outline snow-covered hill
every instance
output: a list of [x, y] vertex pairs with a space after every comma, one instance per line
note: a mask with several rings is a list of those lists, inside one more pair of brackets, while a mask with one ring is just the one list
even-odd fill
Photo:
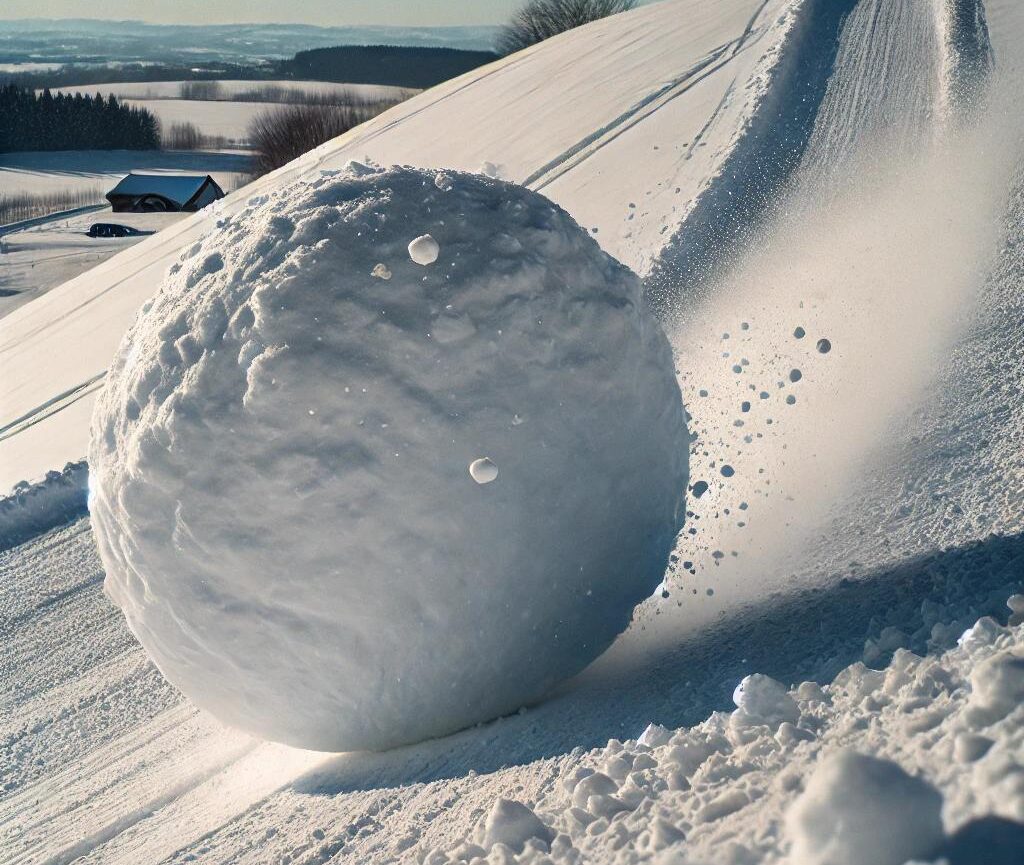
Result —
[[[671, 330], [693, 430], [691, 515], [664, 587], [607, 656], [543, 704], [459, 735], [383, 754], [318, 755], [254, 741], [198, 713], [159, 677], [101, 592], [102, 572], [85, 517], [0, 554], [3, 647], [0, 651], [0, 861], [25, 862], [610, 862], [901, 865], [906, 858], [994, 865], [1018, 863], [1024, 817], [1022, 623], [1024, 580], [1024, 167], [1019, 100], [1024, 14], [1016, 0], [727, 0], [676, 0], [589, 27], [425, 93], [225, 202], [230, 213], [268, 187], [365, 158], [495, 171], [549, 194], [642, 276]], [[33, 477], [84, 455], [91, 401], [120, 335], [174, 258], [221, 215], [207, 212], [175, 225], [0, 321], [2, 484]], [[843, 825], [870, 826], [870, 844], [843, 841]], [[995, 51], [990, 106], [984, 106], [989, 33]], [[65, 503], [70, 476], [38, 491]], [[839, 755], [847, 748], [884, 759], [882, 766]]]

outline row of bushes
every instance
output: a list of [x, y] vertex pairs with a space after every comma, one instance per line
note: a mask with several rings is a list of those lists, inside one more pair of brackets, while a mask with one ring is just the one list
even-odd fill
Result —
[[104, 191], [97, 187], [87, 189], [63, 190], [59, 192], [40, 194], [19, 193], [11, 194], [0, 194], [0, 225], [7, 224], [46, 215], [52, 213], [105, 202]]
[[0, 152], [102, 149], [155, 149], [160, 147], [160, 133], [158, 121], [149, 111], [121, 104], [113, 95], [105, 99], [99, 94], [92, 97], [79, 94], [51, 94], [49, 89], [38, 94], [14, 85], [0, 86]]
[[346, 132], [390, 107], [393, 103], [386, 100], [366, 102], [359, 105], [287, 105], [263, 112], [255, 117], [248, 130], [249, 141], [254, 150], [254, 167], [257, 174], [263, 174], [279, 167], [322, 144]]
[[220, 82], [213, 81], [189, 82], [180, 83], [178, 98], [186, 100], [201, 101], [221, 101], [313, 105], [340, 105], [364, 107], [376, 104], [379, 100], [365, 97], [347, 89], [334, 89], [310, 90], [300, 87], [291, 87], [278, 84], [259, 84], [246, 90], [230, 91], [224, 88]]

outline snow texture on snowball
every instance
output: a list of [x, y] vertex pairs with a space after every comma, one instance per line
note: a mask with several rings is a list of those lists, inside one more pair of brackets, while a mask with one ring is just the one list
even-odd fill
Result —
[[[261, 196], [185, 252], [123, 340], [94, 413], [90, 457], [93, 524], [107, 573], [106, 588], [161, 671], [193, 701], [230, 724], [270, 739], [316, 749], [378, 749], [440, 735], [518, 709], [594, 660], [628, 624], [634, 606], [657, 588], [682, 517], [687, 475], [687, 438], [670, 345], [641, 299], [639, 281], [548, 199], [510, 183], [461, 174], [352, 167]], [[430, 233], [440, 257], [428, 266], [412, 262], [407, 245]], [[501, 472], [490, 483], [476, 483], [468, 468], [485, 455]]]

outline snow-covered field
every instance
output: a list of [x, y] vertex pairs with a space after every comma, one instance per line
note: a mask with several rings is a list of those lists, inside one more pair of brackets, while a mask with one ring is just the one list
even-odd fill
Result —
[[229, 97], [237, 94], [270, 86], [306, 93], [351, 94], [358, 98], [400, 101], [418, 91], [383, 85], [347, 84], [295, 81], [216, 81], [226, 98], [215, 100], [192, 100], [179, 98], [181, 82], [144, 82], [81, 86], [60, 88], [61, 92], [73, 92], [113, 94], [130, 104], [151, 111], [166, 129], [174, 124], [192, 123], [205, 135], [223, 137], [234, 143], [245, 143], [250, 122], [260, 113], [278, 108], [283, 104], [263, 101], [235, 101]]
[[[326, 94], [352, 96], [365, 99], [403, 99], [418, 91], [388, 85], [354, 84], [284, 79], [280, 80], [219, 80], [213, 83], [220, 92], [217, 99], [230, 99], [241, 93], [268, 88], [279, 88], [303, 94]], [[120, 99], [145, 100], [180, 99], [182, 85], [190, 85], [196, 82], [168, 81], [164, 82], [122, 82], [105, 84], [83, 85], [56, 88], [53, 92], [113, 95]]]
[[91, 225], [98, 222], [111, 222], [132, 227], [148, 235], [164, 228], [186, 215], [181, 213], [113, 214], [108, 206], [90, 212], [44, 222], [21, 230], [0, 234], [0, 318], [40, 295], [82, 273], [141, 240], [142, 236], [115, 238], [91, 238], [86, 233]]
[[[161, 679], [101, 591], [102, 571], [86, 516], [0, 554], [4, 643], [0, 652], [0, 862], [464, 862], [875, 865], [946, 861], [952, 865], [1017, 865], [1024, 847], [1024, 251], [1024, 150], [1018, 101], [1024, 14], [1015, 0], [985, 3], [996, 65], [987, 108], [978, 94], [988, 59], [979, 4], [965, 0], [674, 0], [568, 34], [420, 95], [211, 208], [179, 222], [0, 320], [0, 487], [83, 458], [92, 401], [119, 340], [172, 263], [221, 220], [294, 179], [314, 180], [354, 159], [481, 171], [522, 182], [562, 204], [611, 253], [638, 271], [669, 330], [692, 430], [690, 512], [664, 585], [608, 654], [541, 704], [449, 737], [384, 753], [324, 755], [254, 741], [203, 715]], [[0, 526], [82, 482], [81, 467], [2, 503]]]
[[115, 150], [111, 151], [62, 151], [0, 154], [0, 191], [9, 194], [21, 193], [36, 194], [82, 189], [88, 190], [99, 188], [105, 192], [131, 171], [201, 172], [210, 174], [227, 191], [235, 188], [240, 180], [251, 171], [251, 155], [244, 150], [210, 151], [144, 151]]

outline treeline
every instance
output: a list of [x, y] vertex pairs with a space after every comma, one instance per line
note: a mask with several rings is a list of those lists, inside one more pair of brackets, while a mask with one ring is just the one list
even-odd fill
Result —
[[429, 47], [375, 46], [340, 46], [298, 52], [292, 60], [281, 62], [281, 71], [294, 78], [358, 84], [379, 84], [421, 89], [430, 87], [497, 59], [494, 52]]
[[228, 79], [258, 81], [272, 77], [275, 71], [274, 67], [266, 64], [259, 66], [225, 63], [211, 63], [201, 69], [185, 66], [169, 64], [148, 65], [142, 64], [126, 64], [122, 66], [68, 65], [52, 70], [0, 73], [0, 84], [13, 83], [30, 90], [55, 89], [73, 86], [133, 82], [151, 82]]
[[14, 85], [0, 86], [0, 152], [105, 149], [158, 149], [160, 145], [160, 126], [155, 116], [146, 110], [122, 105], [113, 95], [105, 99], [101, 95], [87, 96], [80, 94], [51, 94], [49, 90], [37, 94]]

